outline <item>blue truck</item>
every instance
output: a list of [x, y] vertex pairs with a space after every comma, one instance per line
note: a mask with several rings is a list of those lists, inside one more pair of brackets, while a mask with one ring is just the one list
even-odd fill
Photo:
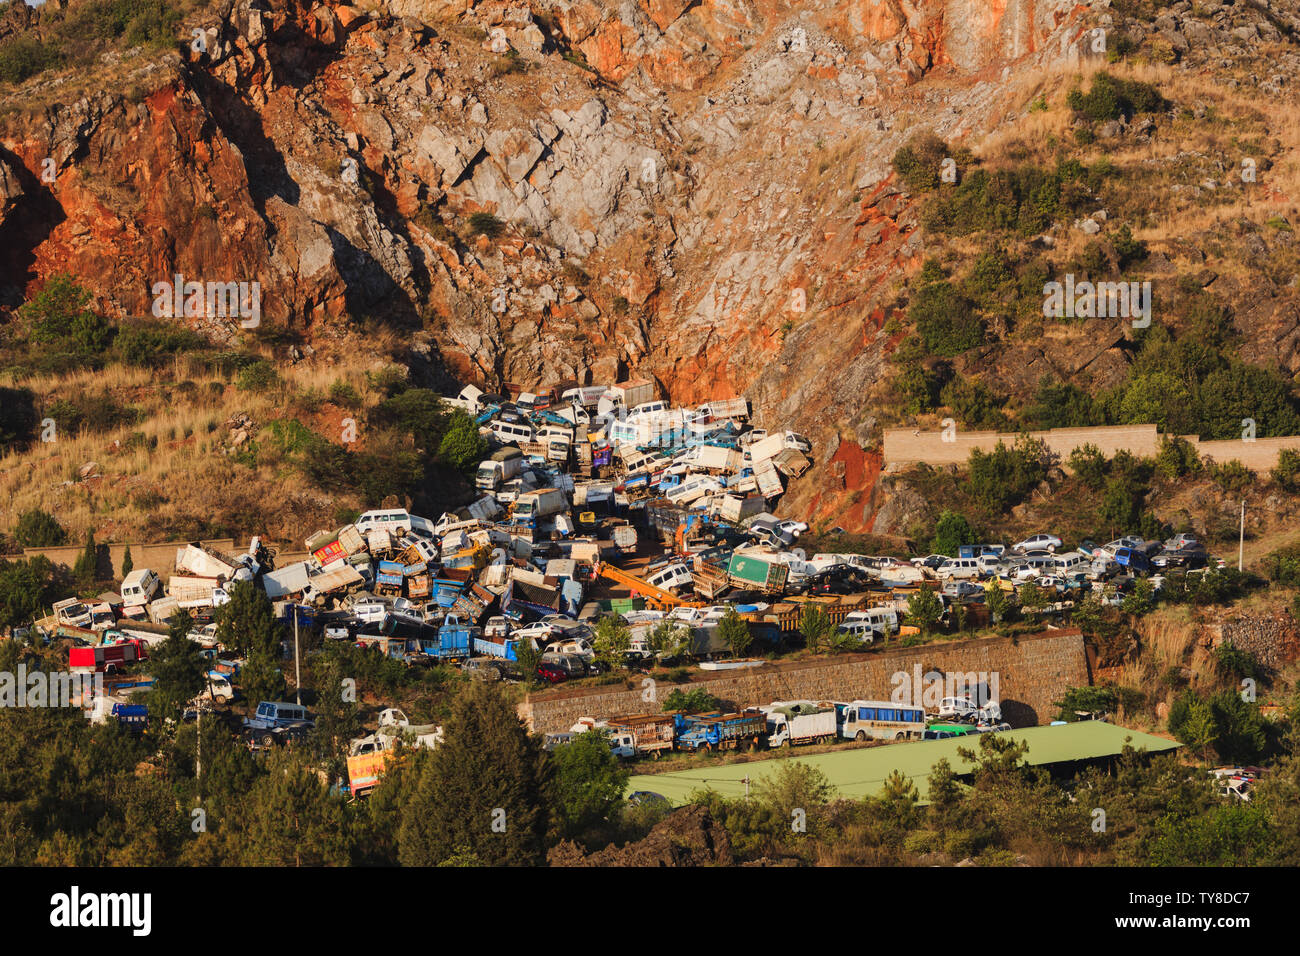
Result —
[[435, 578], [434, 582], [435, 594], [435, 600], [438, 606], [445, 609], [452, 607], [460, 596], [466, 583], [459, 580], [447, 578]]
[[463, 660], [471, 656], [472, 650], [477, 642], [475, 638], [480, 633], [479, 628], [460, 623], [456, 616], [450, 614], [439, 629], [436, 639], [425, 639], [421, 641], [422, 650], [427, 656], [442, 660]]
[[752, 709], [741, 712], [725, 714], [715, 713], [687, 717], [688, 728], [677, 738], [677, 749], [690, 751], [705, 750], [742, 749], [746, 747], [757, 747], [766, 731], [766, 716], [761, 710]]
[[500, 641], [496, 641], [475, 637], [472, 642], [475, 653], [510, 661], [518, 661], [516, 649], [517, 639], [505, 638]]

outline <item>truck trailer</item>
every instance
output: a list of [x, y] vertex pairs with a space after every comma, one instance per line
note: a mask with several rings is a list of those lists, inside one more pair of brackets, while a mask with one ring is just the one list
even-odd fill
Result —
[[787, 747], [795, 745], [827, 742], [837, 737], [837, 722], [836, 711], [833, 706], [821, 706], [809, 701], [777, 702], [760, 708], [766, 715], [767, 739], [769, 748]]

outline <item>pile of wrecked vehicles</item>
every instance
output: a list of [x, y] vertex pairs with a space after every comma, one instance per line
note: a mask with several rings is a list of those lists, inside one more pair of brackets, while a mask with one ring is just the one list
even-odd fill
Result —
[[[808, 526], [772, 514], [787, 485], [810, 467], [811, 444], [796, 432], [755, 429], [743, 397], [678, 409], [656, 399], [653, 383], [635, 382], [490, 397], [469, 386], [452, 402], [474, 416], [491, 446], [475, 475], [478, 498], [433, 520], [397, 507], [369, 510], [347, 525], [308, 536], [306, 558], [284, 563], [257, 539], [239, 556], [194, 543], [180, 548], [169, 576], [141, 567], [124, 580], [107, 613], [79, 604], [60, 609], [59, 627], [75, 627], [91, 645], [137, 640], [145, 647], [165, 638], [167, 621], [181, 609], [196, 617], [193, 639], [218, 654], [212, 618], [236, 581], [264, 590], [279, 615], [331, 640], [353, 643], [408, 665], [452, 664], [486, 680], [520, 680], [519, 642], [541, 653], [534, 677], [556, 684], [608, 668], [592, 649], [596, 621], [610, 613], [622, 614], [632, 636], [619, 664], [632, 668], [697, 661], [705, 668], [755, 666], [759, 659], [734, 659], [717, 626], [731, 612], [749, 624], [753, 653], [766, 654], [796, 637], [805, 605], [820, 604], [842, 635], [863, 646], [900, 631], [908, 591], [923, 584], [861, 556], [804, 554], [794, 543]], [[650, 634], [663, 620], [672, 623], [679, 638], [673, 650], [652, 649]], [[240, 661], [214, 662], [214, 671], [231, 680]]]

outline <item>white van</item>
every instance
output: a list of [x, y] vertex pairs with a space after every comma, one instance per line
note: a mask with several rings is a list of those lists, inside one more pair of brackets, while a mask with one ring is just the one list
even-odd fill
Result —
[[382, 624], [390, 608], [386, 603], [378, 601], [367, 601], [359, 602], [352, 607], [352, 614], [358, 620], [367, 624]]
[[535, 440], [535, 434], [533, 429], [527, 425], [494, 420], [489, 426], [497, 440], [503, 444], [514, 444], [522, 442], [530, 442]]
[[667, 411], [669, 407], [667, 403], [663, 401], [651, 401], [634, 406], [630, 411], [627, 417], [630, 419], [642, 416], [652, 416]]
[[1077, 551], [1073, 551], [1056, 555], [1052, 565], [1054, 572], [1062, 576], [1078, 572], [1087, 572], [1091, 567], [1093, 559]]
[[674, 562], [646, 577], [647, 583], [663, 590], [671, 590], [677, 587], [693, 586], [693, 579], [689, 570], [683, 562]]
[[899, 618], [896, 608], [883, 606], [851, 612], [844, 618], [844, 624], [866, 623], [875, 630], [883, 634], [898, 633], [900, 626]]
[[675, 504], [682, 505], [688, 504], [712, 492], [721, 490], [723, 486], [717, 479], [707, 476], [695, 476], [687, 479], [677, 486], [669, 490], [666, 496], [669, 501]]
[[978, 578], [982, 572], [978, 558], [950, 558], [936, 569], [936, 576], [942, 580], [961, 579], [971, 579]]
[[644, 472], [655, 472], [668, 468], [673, 464], [672, 459], [662, 456], [654, 452], [634, 452], [626, 456], [622, 456], [623, 464], [628, 474]]
[[857, 620], [851, 621], [847, 619], [836, 627], [836, 633], [840, 635], [848, 635], [856, 638], [857, 642], [868, 644], [873, 643], [877, 634], [884, 633], [878, 628], [873, 626], [870, 622], [863, 620]]
[[412, 524], [411, 515], [404, 509], [386, 509], [364, 512], [355, 523], [356, 528], [362, 535], [377, 530], [387, 531], [392, 535], [407, 534], [411, 529]]
[[121, 591], [124, 607], [135, 607], [145, 605], [161, 594], [162, 588], [162, 583], [159, 577], [149, 568], [140, 568], [133, 571], [125, 577], [122, 584]]

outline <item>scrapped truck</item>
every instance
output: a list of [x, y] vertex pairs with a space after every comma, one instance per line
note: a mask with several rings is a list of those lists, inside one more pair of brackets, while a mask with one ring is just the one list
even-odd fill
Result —
[[126, 639], [113, 644], [107, 644], [95, 647], [73, 647], [69, 649], [69, 670], [74, 673], [91, 673], [114, 674], [119, 672], [127, 665], [146, 659], [148, 654], [144, 643], [137, 639]]
[[766, 716], [761, 710], [748, 709], [739, 713], [697, 715], [687, 718], [688, 729], [677, 738], [678, 749], [692, 751], [702, 750], [707, 751], [756, 747], [766, 732]]
[[90, 629], [93, 622], [91, 608], [74, 597], [57, 602], [53, 606], [56, 622], [61, 625], [68, 625], [81, 628]]
[[349, 563], [334, 563], [328, 570], [309, 577], [302, 591], [303, 599], [318, 606], [323, 606], [328, 597], [340, 597], [363, 586], [365, 581], [360, 572]]
[[822, 706], [806, 701], [776, 702], [760, 708], [766, 715], [767, 739], [769, 748], [788, 747], [794, 745], [822, 743], [836, 739], [838, 731], [836, 709], [832, 706]]
[[520, 476], [525, 468], [525, 458], [517, 447], [508, 446], [495, 451], [491, 457], [480, 464], [475, 476], [475, 489], [495, 494], [506, 483]]
[[540, 489], [522, 494], [514, 501], [512, 508], [512, 519], [515, 524], [530, 528], [536, 528], [539, 522], [546, 518], [566, 512], [569, 507], [568, 498], [561, 489]]
[[614, 751], [621, 756], [649, 756], [657, 761], [662, 754], [673, 750], [682, 719], [679, 714], [663, 714], [629, 715], [609, 718], [604, 724], [612, 734], [629, 735], [631, 739], [625, 743], [630, 746], [630, 752]]
[[790, 569], [786, 564], [752, 554], [733, 553], [727, 567], [728, 578], [733, 585], [746, 589], [754, 589], [776, 593], [780, 593], [784, 589]]
[[478, 637], [481, 633], [479, 628], [461, 623], [455, 615], [448, 615], [438, 631], [436, 640], [426, 639], [421, 642], [426, 655], [440, 660], [451, 661], [465, 660], [471, 656]]

